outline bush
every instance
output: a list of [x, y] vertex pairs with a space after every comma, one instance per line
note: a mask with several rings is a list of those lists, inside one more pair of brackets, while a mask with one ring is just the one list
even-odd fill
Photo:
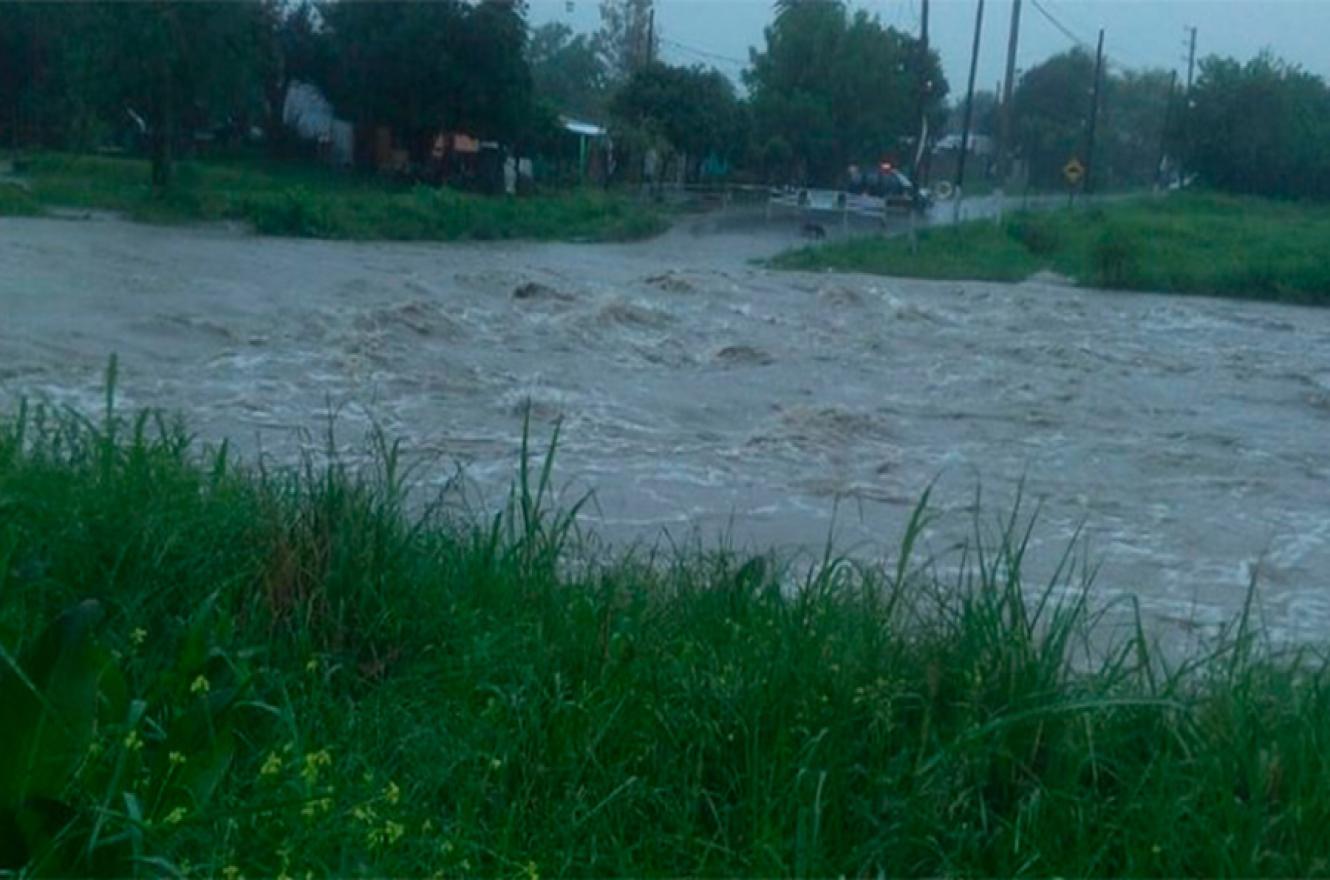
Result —
[[1015, 216], [1007, 223], [1007, 233], [1021, 243], [1034, 255], [1044, 257], [1054, 254], [1062, 248], [1064, 241], [1055, 220], [1049, 217], [1030, 213]]
[[259, 234], [305, 237], [321, 237], [330, 236], [336, 228], [330, 217], [326, 204], [321, 198], [302, 187], [293, 187], [271, 196], [251, 196], [241, 203], [239, 214], [249, 220]]
[[134, 219], [162, 222], [232, 218], [250, 222], [259, 234], [365, 240], [438, 240], [531, 238], [545, 240], [614, 240], [645, 237], [661, 232], [668, 224], [660, 211], [636, 200], [602, 193], [575, 190], [525, 198], [489, 197], [426, 186], [403, 188], [306, 164], [252, 160], [183, 162], [178, 164], [175, 184], [164, 193], [155, 193], [148, 185], [148, 166], [139, 160], [41, 154], [32, 160], [32, 199], [0, 191], [0, 213], [30, 213], [43, 204], [127, 211]]
[[1107, 223], [1099, 234], [1092, 247], [1091, 260], [1094, 283], [1100, 286], [1111, 288], [1124, 288], [1132, 286], [1132, 281], [1137, 274], [1141, 243], [1131, 230], [1119, 223]]
[[35, 216], [41, 213], [41, 207], [26, 188], [17, 184], [0, 181], [0, 216]]

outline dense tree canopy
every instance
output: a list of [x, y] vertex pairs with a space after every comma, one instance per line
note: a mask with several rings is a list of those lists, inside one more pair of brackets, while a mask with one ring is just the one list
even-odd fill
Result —
[[223, 121], [244, 120], [259, 100], [256, 74], [259, 64], [263, 22], [261, 5], [222, 2], [95, 4], [84, 9], [87, 43], [83, 43], [86, 83], [83, 94], [104, 108], [106, 117], [114, 118], [117, 111], [135, 114], [145, 122], [155, 186], [169, 184], [172, 155], [178, 139]]
[[1103, 86], [1104, 96], [1099, 125], [1101, 147], [1097, 149], [1103, 173], [1099, 178], [1109, 186], [1128, 187], [1150, 186], [1157, 182], [1164, 144], [1164, 127], [1170, 113], [1170, 89], [1172, 77], [1169, 72], [1162, 70], [1123, 71], [1107, 77]]
[[1094, 76], [1095, 60], [1079, 48], [1055, 56], [1032, 68], [1022, 76], [1013, 96], [1014, 132], [1018, 150], [1028, 164], [1031, 182], [1037, 186], [1062, 186], [1061, 168], [1072, 156], [1085, 159], [1086, 129]]
[[[936, 54], [864, 11], [851, 12], [842, 0], [778, 0], [763, 49], [752, 53], [745, 100], [720, 72], [660, 64], [652, 0], [600, 0], [601, 28], [585, 36], [556, 23], [529, 32], [522, 0], [254, 0], [157, 0], [153, 2], [96, 4], [0, 2], [0, 143], [73, 149], [137, 143], [152, 157], [154, 183], [168, 184], [172, 157], [203, 132], [244, 131], [263, 121], [271, 140], [279, 142], [282, 103], [292, 79], [309, 80], [324, 89], [339, 114], [365, 126], [386, 126], [418, 154], [432, 132], [460, 129], [522, 149], [560, 144], [555, 124], [558, 113], [613, 119], [623, 154], [648, 141], [697, 160], [711, 153], [775, 180], [837, 185], [848, 165], [888, 158], [909, 162], [922, 108], [936, 138], [946, 117], [947, 86]], [[1216, 57], [1204, 60], [1192, 95], [1170, 98], [1170, 76], [1164, 71], [1124, 72], [1111, 64], [1104, 73], [1094, 176], [1104, 185], [1145, 186], [1155, 179], [1162, 154], [1181, 160], [1208, 185], [1242, 192], [1281, 196], [1330, 196], [1330, 91], [1323, 80], [1266, 54], [1246, 63]], [[1035, 186], [1062, 186], [1061, 169], [1070, 156], [1085, 157], [1094, 60], [1079, 49], [1051, 57], [1024, 73], [1014, 93], [1014, 151], [1027, 162]], [[974, 130], [991, 131], [997, 103], [980, 94]]]
[[658, 56], [659, 36], [653, 26], [654, 0], [600, 0], [601, 27], [593, 39], [610, 82], [622, 83]]
[[602, 58], [590, 36], [575, 34], [567, 25], [557, 22], [544, 25], [532, 32], [528, 51], [536, 95], [563, 112], [596, 118], [603, 114], [608, 93], [608, 75]]
[[660, 138], [671, 148], [696, 160], [712, 154], [731, 161], [740, 159], [743, 147], [743, 114], [730, 79], [713, 69], [654, 64], [637, 72], [614, 97], [611, 110], [616, 122]]
[[906, 140], [917, 136], [920, 94], [926, 92], [928, 105], [936, 110], [946, 98], [947, 86], [936, 53], [923, 54], [916, 39], [883, 25], [863, 10], [851, 15], [839, 0], [787, 0], [779, 6], [776, 21], [766, 29], [766, 48], [752, 54], [752, 69], [745, 75], [750, 89], [757, 149], [770, 175], [827, 183], [837, 181], [850, 162], [875, 161], [887, 155], [903, 160], [908, 155]]
[[191, 132], [227, 121], [243, 121], [261, 100], [256, 84], [263, 43], [264, 15], [260, 4], [217, 2], [166, 2], [121, 4], [0, 4], [0, 24], [6, 61], [0, 63], [0, 99], [5, 101], [17, 132], [24, 131], [31, 142], [68, 147], [82, 145], [134, 122], [150, 145], [154, 184], [165, 185], [169, 180], [171, 152], [176, 142]]
[[1245, 64], [1217, 57], [1205, 59], [1185, 112], [1178, 117], [1187, 167], [1199, 174], [1205, 183], [1231, 191], [1279, 197], [1330, 197], [1330, 91], [1323, 80], [1266, 53]]
[[69, 68], [65, 61], [66, 51], [70, 44], [71, 10], [42, 4], [18, 3], [0, 3], [0, 125], [7, 129], [10, 143], [28, 142], [52, 146], [68, 146], [72, 117], [77, 114]]
[[365, 3], [340, 0], [320, 7], [336, 62], [326, 85], [334, 102], [359, 123], [389, 125], [410, 143], [442, 128], [467, 130], [481, 135], [511, 141], [521, 136], [530, 108], [532, 84], [525, 58], [526, 29], [519, 7], [501, 0], [488, 0], [474, 5], [455, 0], [420, 0], [397, 3]]

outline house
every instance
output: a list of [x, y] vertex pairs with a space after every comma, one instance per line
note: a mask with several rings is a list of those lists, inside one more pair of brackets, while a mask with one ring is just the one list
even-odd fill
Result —
[[579, 182], [593, 181], [598, 183], [603, 182], [613, 173], [614, 167], [613, 143], [606, 128], [593, 123], [568, 117], [561, 117], [562, 130], [577, 141], [577, 165]]

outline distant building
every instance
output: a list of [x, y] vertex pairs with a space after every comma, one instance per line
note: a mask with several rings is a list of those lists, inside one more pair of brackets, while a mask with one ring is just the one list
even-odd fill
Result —
[[614, 166], [613, 145], [607, 129], [593, 123], [568, 117], [562, 117], [561, 122], [563, 130], [577, 139], [578, 147], [578, 155], [577, 164], [579, 181], [591, 180], [600, 183], [613, 174]]
[[[990, 156], [996, 153], [995, 139], [991, 136], [971, 133], [969, 137], [968, 151], [971, 156]], [[952, 152], [959, 153], [962, 139], [960, 134], [949, 134], [940, 138], [936, 143], [933, 149], [934, 153]]]

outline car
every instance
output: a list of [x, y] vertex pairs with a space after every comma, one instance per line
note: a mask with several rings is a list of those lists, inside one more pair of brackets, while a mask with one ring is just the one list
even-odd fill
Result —
[[867, 196], [883, 199], [887, 207], [915, 210], [926, 210], [932, 202], [929, 192], [916, 186], [905, 174], [888, 162], [882, 162], [872, 167], [851, 166], [848, 172], [848, 184], [846, 190], [850, 195]]

